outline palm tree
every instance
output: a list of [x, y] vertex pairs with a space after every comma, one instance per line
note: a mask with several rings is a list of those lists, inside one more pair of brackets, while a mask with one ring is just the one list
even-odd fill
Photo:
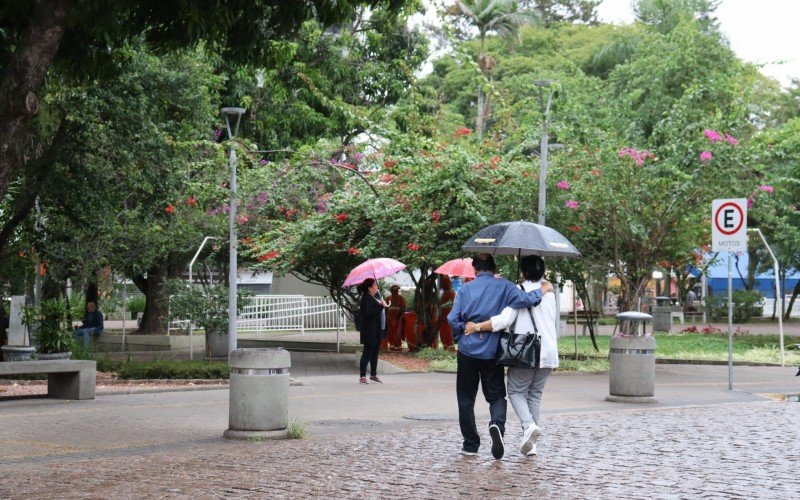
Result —
[[[539, 18], [534, 12], [521, 12], [518, 7], [518, 2], [514, 0], [458, 0], [449, 10], [450, 14], [455, 16], [478, 30], [479, 48], [477, 59], [478, 66], [483, 76], [491, 83], [492, 71], [496, 63], [492, 57], [484, 52], [486, 34], [494, 33], [503, 38], [518, 38], [519, 28], [523, 25], [538, 22]], [[489, 108], [489, 104], [484, 91], [484, 85], [482, 81], [478, 89], [478, 100], [476, 124], [476, 134], [481, 138]]]

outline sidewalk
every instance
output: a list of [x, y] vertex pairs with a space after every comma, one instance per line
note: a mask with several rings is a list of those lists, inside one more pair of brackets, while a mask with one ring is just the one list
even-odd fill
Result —
[[[232, 443], [221, 437], [228, 424], [228, 390], [213, 390], [101, 396], [92, 401], [17, 400], [0, 402], [0, 498], [206, 497], [289, 498], [372, 498], [384, 495], [403, 498], [504, 497], [584, 498], [743, 497], [794, 498], [797, 490], [796, 436], [800, 434], [800, 404], [769, 399], [770, 394], [800, 393], [800, 377], [795, 377], [796, 367], [733, 367], [734, 391], [727, 390], [727, 366], [656, 365], [656, 404], [641, 405], [606, 402], [608, 375], [555, 374], [547, 383], [542, 409], [540, 456], [528, 458], [514, 450], [521, 433], [510, 404], [506, 437], [508, 449], [506, 458], [495, 462], [487, 447], [488, 407], [479, 394], [476, 412], [484, 443], [478, 457], [461, 457], [453, 374], [434, 373], [385, 375], [385, 384], [357, 385], [355, 374], [302, 376], [293, 372], [294, 384], [290, 388], [290, 420], [302, 424], [308, 433], [304, 440]], [[352, 354], [342, 354], [338, 363], [353, 363]]]

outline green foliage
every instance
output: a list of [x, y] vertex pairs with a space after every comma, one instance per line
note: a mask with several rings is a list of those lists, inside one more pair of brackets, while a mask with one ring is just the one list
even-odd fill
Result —
[[127, 309], [131, 314], [134, 319], [137, 314], [144, 311], [146, 300], [143, 295], [137, 295], [128, 300]]
[[[169, 304], [169, 317], [171, 321], [180, 320], [190, 320], [192, 324], [200, 327], [208, 334], [212, 332], [223, 334], [228, 332], [229, 288], [220, 284], [204, 287], [191, 285], [181, 280], [171, 280], [168, 284], [167, 288], [170, 295]], [[243, 310], [251, 293], [244, 290], [237, 290], [237, 314]]]
[[455, 360], [457, 354], [453, 351], [442, 349], [434, 349], [425, 347], [414, 353], [414, 357], [433, 361], [438, 360]]
[[[96, 370], [99, 372], [119, 372], [122, 367], [125, 363], [123, 361], [113, 360], [109, 358], [104, 357], [100, 358], [96, 358]], [[86, 359], [81, 357], [75, 359]]]
[[[747, 322], [755, 315], [760, 316], [761, 307], [759, 305], [763, 300], [760, 294], [757, 292], [746, 290], [735, 290], [732, 292], [733, 308], [733, 322], [739, 324]], [[705, 297], [705, 306], [710, 317], [716, 321], [727, 319], [728, 315], [728, 303], [727, 294], [723, 295], [713, 295]]]
[[157, 361], [129, 361], [117, 366], [111, 366], [117, 374], [119, 379], [137, 380], [144, 379], [225, 379], [229, 378], [229, 368], [226, 362], [183, 361], [159, 360]]
[[290, 439], [304, 439], [307, 435], [307, 430], [305, 426], [301, 423], [293, 420], [293, 421], [289, 423], [288, 429], [288, 433], [287, 437]]
[[321, 23], [310, 21], [303, 24], [294, 40], [270, 40], [263, 45], [275, 56], [268, 66], [240, 66], [223, 72], [233, 75], [228, 85], [230, 98], [234, 102], [239, 102], [249, 110], [246, 118], [247, 135], [263, 149], [298, 148], [323, 138], [340, 140], [346, 145], [360, 132], [370, 129], [385, 110], [408, 92], [413, 83], [413, 75], [427, 58], [427, 41], [418, 28], [410, 29], [407, 21], [410, 9], [395, 11], [379, 9], [367, 16], [362, 12], [336, 29], [326, 29]]
[[59, 299], [47, 299], [42, 301], [38, 308], [30, 307], [25, 307], [24, 318], [25, 324], [33, 328], [32, 337], [39, 353], [46, 354], [68, 352], [72, 349], [74, 342], [72, 331], [66, 319], [66, 305], [64, 301]]

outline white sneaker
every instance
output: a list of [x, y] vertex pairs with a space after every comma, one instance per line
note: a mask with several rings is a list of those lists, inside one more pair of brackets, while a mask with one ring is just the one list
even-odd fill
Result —
[[537, 453], [537, 448], [536, 444], [533, 444], [530, 450], [525, 454], [528, 456], [535, 456], [539, 453]]
[[541, 430], [536, 423], [531, 423], [528, 427], [524, 432], [521, 444], [520, 452], [523, 454], [527, 454], [535, 444], [537, 440], [541, 434]]
[[465, 450], [467, 449], [462, 448], [460, 452], [462, 455], [471, 456], [477, 456], [479, 452], [475, 451], [476, 452]]

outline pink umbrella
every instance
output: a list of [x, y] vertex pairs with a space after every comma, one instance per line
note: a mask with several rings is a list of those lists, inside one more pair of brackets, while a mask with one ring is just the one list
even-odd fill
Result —
[[437, 268], [433, 273], [451, 276], [456, 276], [466, 278], [475, 278], [475, 272], [472, 263], [473, 258], [462, 258], [458, 259], [454, 259], [446, 262]]
[[406, 267], [406, 265], [396, 260], [389, 258], [376, 258], [367, 260], [356, 267], [349, 273], [343, 284], [343, 287], [359, 285], [367, 278], [379, 279], [396, 273]]

